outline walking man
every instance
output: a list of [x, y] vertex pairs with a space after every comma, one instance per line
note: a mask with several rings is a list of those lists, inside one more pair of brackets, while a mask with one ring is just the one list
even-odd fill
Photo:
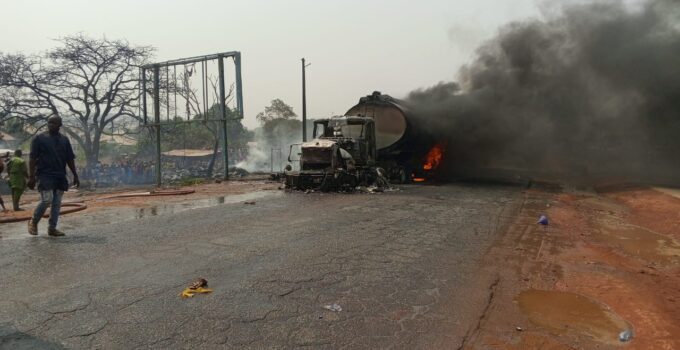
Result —
[[12, 193], [12, 202], [14, 211], [19, 211], [24, 210], [19, 207], [20, 199], [26, 188], [28, 177], [28, 172], [26, 163], [22, 158], [22, 151], [19, 149], [14, 152], [14, 156], [8, 164], [9, 183]]
[[69, 139], [59, 132], [62, 125], [62, 118], [55, 116], [49, 118], [47, 123], [48, 131], [38, 135], [32, 140], [29, 158], [29, 179], [27, 184], [29, 188], [33, 189], [37, 183], [40, 196], [40, 202], [34, 211], [32, 219], [28, 223], [28, 230], [30, 235], [38, 235], [38, 223], [48, 207], [51, 207], [48, 230], [48, 236], [64, 236], [63, 232], [56, 230], [63, 192], [68, 190], [69, 185], [66, 176], [66, 165], [70, 169], [73, 175], [73, 187], [79, 187], [79, 180], [74, 161], [75, 157]]

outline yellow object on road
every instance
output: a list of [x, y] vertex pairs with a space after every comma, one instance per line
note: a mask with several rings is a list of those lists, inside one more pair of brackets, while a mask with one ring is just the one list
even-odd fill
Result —
[[192, 297], [196, 294], [201, 294], [210, 293], [214, 290], [207, 288], [200, 287], [195, 289], [189, 288], [187, 288], [179, 295], [183, 298], [188, 298]]

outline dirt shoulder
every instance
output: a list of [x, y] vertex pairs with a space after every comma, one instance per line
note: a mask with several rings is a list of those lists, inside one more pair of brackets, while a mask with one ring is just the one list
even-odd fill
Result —
[[[481, 319], [479, 329], [472, 335], [467, 347], [473, 349], [611, 349], [625, 347], [631, 349], [680, 349], [680, 225], [680, 200], [673, 191], [639, 187], [600, 188], [596, 193], [569, 193], [527, 190], [520, 213], [486, 256], [485, 270], [489, 274], [497, 274], [498, 282], [487, 310]], [[549, 219], [549, 226], [537, 225], [538, 217], [545, 214]]]

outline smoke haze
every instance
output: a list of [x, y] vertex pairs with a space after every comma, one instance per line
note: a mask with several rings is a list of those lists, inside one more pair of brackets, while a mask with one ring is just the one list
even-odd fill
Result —
[[444, 161], [448, 175], [481, 169], [513, 169], [535, 174], [559, 174], [576, 178], [591, 179], [613, 177], [629, 180], [680, 183], [680, 7], [680, 3], [667, 0], [652, 0], [632, 8], [619, 1], [601, 1], [560, 6], [540, 19], [511, 23], [500, 29], [498, 36], [478, 48], [474, 62], [460, 69], [458, 82], [442, 83], [427, 89], [414, 91], [406, 98], [417, 119], [414, 127], [432, 143], [444, 141], [447, 145]]

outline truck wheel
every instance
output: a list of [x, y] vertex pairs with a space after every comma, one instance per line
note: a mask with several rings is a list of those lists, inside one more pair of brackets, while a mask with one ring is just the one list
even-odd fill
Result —
[[358, 184], [358, 180], [356, 177], [352, 176], [348, 179], [346, 187], [347, 189], [348, 190], [346, 191], [351, 193], [355, 191]]
[[406, 172], [404, 168], [400, 168], [399, 171], [398, 176], [399, 182], [400, 184], [404, 184], [408, 183], [409, 179]]

